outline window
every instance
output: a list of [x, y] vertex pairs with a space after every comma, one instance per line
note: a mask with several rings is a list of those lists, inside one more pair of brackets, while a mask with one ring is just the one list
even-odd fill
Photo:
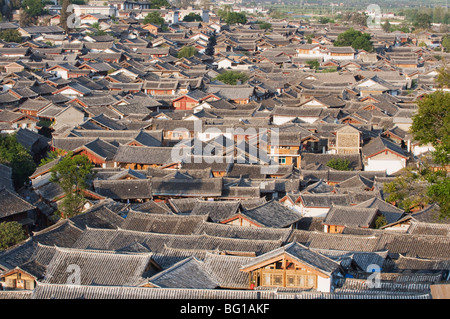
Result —
[[267, 286], [282, 286], [283, 284], [283, 276], [282, 274], [266, 273], [264, 276], [264, 285]]
[[284, 157], [279, 157], [278, 159], [278, 163], [281, 164], [286, 164], [286, 158]]
[[182, 139], [183, 135], [182, 133], [178, 132], [173, 132], [172, 134], [172, 138], [177, 139]]

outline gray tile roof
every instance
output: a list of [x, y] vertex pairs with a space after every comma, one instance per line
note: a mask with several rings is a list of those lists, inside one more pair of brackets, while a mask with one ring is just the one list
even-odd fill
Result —
[[157, 214], [152, 214], [130, 211], [127, 216], [122, 226], [123, 229], [147, 232], [186, 235], [193, 234], [197, 228], [205, 222], [207, 216], [189, 216], [179, 215]]
[[93, 185], [96, 193], [103, 196], [116, 200], [151, 199], [152, 197], [152, 181], [148, 179], [140, 179], [134, 180], [128, 179], [130, 180], [94, 180]]
[[366, 228], [371, 226], [375, 218], [379, 211], [377, 208], [368, 208], [349, 206], [341, 206], [334, 205], [330, 209], [325, 218], [322, 224], [330, 225], [351, 226], [362, 227]]
[[159, 253], [166, 248], [191, 249], [199, 249], [209, 251], [217, 250], [222, 251], [226, 251], [252, 253], [259, 255], [281, 246], [282, 242], [278, 240], [260, 240], [240, 239], [219, 237], [207, 235], [183, 235], [163, 234], [133, 231], [120, 229], [114, 230], [88, 228], [72, 247], [74, 248], [87, 249], [85, 248], [108, 250], [117, 250], [136, 242], [141, 244], [154, 253]]
[[0, 214], [0, 218], [5, 218], [13, 215], [27, 212], [35, 209], [35, 206], [28, 202], [24, 199], [19, 196], [15, 191], [9, 190], [3, 187], [0, 191], [0, 208], [1, 206]]
[[194, 257], [190, 257], [175, 264], [171, 267], [162, 271], [148, 279], [149, 283], [157, 287], [164, 288], [211, 289], [217, 288], [219, 284], [218, 280], [209, 272], [205, 270], [204, 262], [198, 260]]
[[145, 164], [151, 165], [153, 164], [158, 165], [169, 164], [177, 161], [173, 160], [172, 152], [174, 152], [173, 148], [167, 147], [161, 147], [139, 146], [132, 146], [120, 145], [114, 157], [114, 161], [120, 163], [130, 163]]
[[301, 218], [300, 214], [293, 210], [284, 206], [277, 201], [272, 200], [266, 203], [265, 203], [260, 206], [250, 209], [242, 211], [241, 214], [246, 217], [255, 222], [263, 227], [281, 228], [288, 227], [298, 222]]
[[61, 284], [74, 283], [68, 280], [68, 275], [67, 270], [70, 265], [77, 265], [80, 272], [80, 280], [79, 284], [83, 285], [118, 286], [137, 286], [142, 283], [151, 262], [151, 253], [132, 254], [104, 251], [85, 250], [62, 248], [56, 248], [56, 252], [48, 265], [46, 274], [42, 282], [53, 284]]

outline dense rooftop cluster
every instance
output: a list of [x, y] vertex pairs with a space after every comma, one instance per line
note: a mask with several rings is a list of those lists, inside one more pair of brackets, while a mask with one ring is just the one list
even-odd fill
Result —
[[[141, 3], [114, 0], [106, 13], [83, 12], [78, 30], [67, 33], [58, 25], [60, 17], [55, 6], [48, 26], [20, 27], [14, 22], [0, 23], [0, 30], [17, 29], [23, 38], [21, 43], [1, 42], [0, 133], [13, 134], [37, 162], [52, 151], [61, 155], [36, 168], [25, 187], [15, 188], [10, 166], [0, 165], [0, 221], [19, 221], [31, 234], [25, 241], [0, 252], [0, 298], [64, 299], [87, 298], [198, 298], [331, 299], [380, 298], [427, 299], [435, 297], [432, 290], [448, 283], [450, 266], [450, 227], [448, 221], [438, 219], [440, 207], [435, 204], [408, 212], [387, 201], [383, 185], [394, 180], [401, 170], [432, 150], [432, 146], [419, 144], [408, 131], [419, 100], [434, 90], [436, 76], [447, 54], [432, 49], [439, 45], [442, 34], [426, 32], [416, 34], [394, 33], [352, 26], [371, 35], [372, 52], [332, 44], [349, 26], [334, 24], [316, 24], [303, 21], [271, 20], [268, 30], [249, 20], [245, 25], [227, 25], [211, 12], [198, 10], [204, 21], [182, 22], [183, 9], [150, 10]], [[53, 169], [67, 153], [87, 156], [94, 165], [82, 212], [73, 218], [54, 218], [65, 192], [51, 177]], [[166, 27], [142, 23], [145, 16], [154, 10], [167, 21]], [[231, 71], [246, 75], [232, 85], [225, 80]], [[72, 286], [67, 280], [75, 264], [80, 275]], [[181, 57], [179, 53], [184, 47], [195, 47], [195, 54]], [[346, 167], [333, 167], [333, 161]]]

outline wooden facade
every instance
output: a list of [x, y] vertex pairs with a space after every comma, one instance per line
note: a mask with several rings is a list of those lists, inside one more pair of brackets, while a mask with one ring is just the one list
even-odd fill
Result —
[[15, 268], [1, 275], [0, 277], [2, 281], [2, 286], [4, 290], [34, 290], [36, 283], [36, 278], [30, 274], [24, 271], [19, 268]]
[[283, 165], [294, 165], [294, 167], [299, 168], [300, 168], [301, 159], [300, 154], [300, 146], [273, 146], [270, 150], [270, 154], [278, 164]]
[[174, 100], [172, 104], [174, 109], [179, 110], [190, 110], [199, 105], [200, 101], [195, 100], [186, 95], [183, 96], [178, 98]]
[[312, 288], [317, 289], [318, 285], [319, 277], [328, 279], [330, 277], [307, 265], [302, 263], [286, 254], [280, 255], [253, 266], [241, 270], [249, 273], [249, 288], [260, 287], [278, 287], [301, 288]]

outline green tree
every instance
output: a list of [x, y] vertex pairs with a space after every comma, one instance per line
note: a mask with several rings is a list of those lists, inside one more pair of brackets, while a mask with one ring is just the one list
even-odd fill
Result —
[[306, 61], [306, 65], [307, 64], [309, 65], [311, 69], [319, 70], [320, 66], [320, 64], [318, 60], [308, 60], [310, 61]]
[[350, 46], [357, 50], [362, 49], [371, 52], [373, 51], [373, 45], [371, 41], [371, 37], [370, 34], [364, 33], [360, 31], [351, 28], [346, 31], [338, 35], [337, 40], [333, 44], [334, 46], [339, 47], [346, 46]]
[[22, 146], [17, 140], [15, 134], [0, 136], [0, 163], [4, 164], [12, 168], [12, 177], [16, 188], [22, 187], [24, 183], [29, 181], [29, 176], [33, 173], [36, 168], [36, 164], [35, 164], [31, 155], [29, 151]]
[[350, 163], [350, 161], [346, 159], [334, 158], [328, 161], [326, 165], [331, 168], [338, 170], [344, 171], [348, 171], [351, 170]]
[[60, 150], [56, 150], [48, 152], [47, 151], [46, 157], [41, 159], [40, 164], [39, 162], [39, 167], [49, 163], [61, 156], [63, 156], [65, 152]]
[[320, 17], [318, 20], [319, 23], [322, 24], [334, 23], [334, 20], [332, 18], [328, 17]]
[[160, 9], [162, 7], [170, 8], [171, 7], [170, 3], [166, 0], [151, 0], [150, 3], [150, 9]]
[[450, 50], [450, 34], [445, 34], [447, 35], [443, 36], [441, 43], [442, 48], [447, 52], [449, 52]]
[[222, 9], [218, 9], [217, 14], [222, 20], [225, 20], [227, 15], [231, 12], [232, 8], [232, 6], [230, 5], [224, 5], [220, 8]]
[[312, 44], [312, 39], [316, 36], [313, 34], [309, 34], [305, 36], [306, 41], [308, 44]]
[[433, 158], [435, 162], [441, 165], [447, 165], [450, 161], [450, 93], [439, 90], [431, 94], [430, 94], [418, 103], [418, 110], [412, 119], [411, 131], [415, 139], [423, 144], [431, 143], [435, 149], [433, 153]]
[[413, 24], [414, 27], [420, 29], [428, 29], [431, 27], [432, 19], [431, 15], [430, 15], [426, 13], [418, 13], [415, 18]]
[[242, 84], [248, 80], [248, 76], [244, 73], [237, 71], [229, 70], [215, 77], [214, 80], [217, 80], [230, 85], [237, 85], [237, 84], [239, 80]]
[[367, 22], [368, 16], [364, 13], [353, 12], [351, 16], [351, 20], [350, 21], [354, 24], [362, 26], [367, 26]]
[[183, 21], [186, 22], [192, 22], [199, 21], [199, 22], [203, 21], [202, 17], [200, 15], [193, 12], [192, 12], [187, 15], [183, 17]]
[[196, 48], [191, 46], [185, 46], [178, 52], [177, 57], [180, 58], [186, 57], [186, 58], [194, 56], [197, 52], [198, 52]]
[[229, 25], [236, 24], [243, 24], [247, 23], [247, 18], [245, 14], [246, 13], [234, 12], [230, 12], [226, 15], [225, 19], [225, 23]]
[[369, 34], [365, 33], [364, 33], [353, 41], [351, 45], [354, 49], [359, 50], [364, 50], [370, 52], [374, 51], [373, 50], [373, 45], [371, 41], [371, 37]]
[[385, 216], [383, 215], [381, 215], [377, 217], [375, 221], [375, 228], [378, 229], [379, 229], [384, 226], [387, 225], [387, 221]]
[[442, 58], [442, 62], [443, 66], [442, 67], [438, 69], [438, 74], [435, 80], [436, 83], [438, 88], [450, 88], [450, 72], [449, 67], [448, 67], [444, 58]]
[[151, 24], [158, 25], [162, 27], [164, 24], [164, 18], [162, 18], [160, 13], [156, 11], [152, 12], [150, 12], [144, 19], [143, 23], [146, 24]]
[[60, 208], [62, 214], [61, 216], [65, 218], [69, 218], [78, 214], [82, 211], [85, 200], [83, 191], [89, 188], [88, 181], [93, 175], [93, 169], [94, 166], [90, 161], [86, 155], [74, 155], [70, 152], [64, 157], [54, 166], [50, 170], [52, 174], [50, 181], [56, 183], [61, 187], [65, 194], [64, 198], [59, 208]]
[[15, 29], [6, 29], [8, 30], [1, 31], [0, 34], [0, 39], [4, 40], [6, 42], [10, 42], [21, 43], [22, 41], [22, 37], [19, 31]]
[[0, 223], [0, 250], [4, 250], [8, 248], [21, 242], [27, 238], [27, 236], [21, 224], [17, 222], [13, 221], [11, 222], [4, 222]]
[[[394, 202], [400, 207], [408, 211], [416, 207], [424, 206], [430, 203], [437, 203], [440, 207], [440, 217], [445, 218], [450, 217], [450, 181], [445, 167], [449, 165], [450, 161], [450, 93], [439, 90], [427, 96], [418, 103], [418, 109], [416, 113], [412, 118], [413, 122], [410, 129], [414, 139], [423, 144], [430, 144], [435, 148], [430, 159], [424, 159], [419, 162], [418, 168], [409, 168], [392, 182], [385, 185], [385, 191], [390, 194], [387, 200]], [[435, 166], [437, 164], [444, 169], [430, 169], [431, 165]]]
[[263, 22], [259, 24], [259, 28], [266, 31], [272, 28], [272, 24], [267, 22]]
[[24, 10], [29, 16], [34, 17], [40, 16], [44, 11], [44, 6], [42, 0], [23, 0], [22, 2], [22, 6], [24, 9]]
[[103, 30], [101, 28], [99, 23], [97, 22], [94, 23], [90, 26], [95, 29], [94, 35], [98, 36], [102, 35], [106, 35], [107, 33]]
[[383, 190], [386, 196], [386, 201], [394, 204], [408, 213], [414, 209], [426, 207], [430, 203], [430, 199], [427, 195], [427, 189], [429, 184], [424, 177], [427, 173], [427, 169], [418, 170], [414, 167], [409, 167], [402, 170], [400, 174], [392, 182], [384, 184]]
[[389, 21], [387, 20], [381, 25], [382, 29], [386, 32], [389, 32], [391, 29], [391, 25]]

